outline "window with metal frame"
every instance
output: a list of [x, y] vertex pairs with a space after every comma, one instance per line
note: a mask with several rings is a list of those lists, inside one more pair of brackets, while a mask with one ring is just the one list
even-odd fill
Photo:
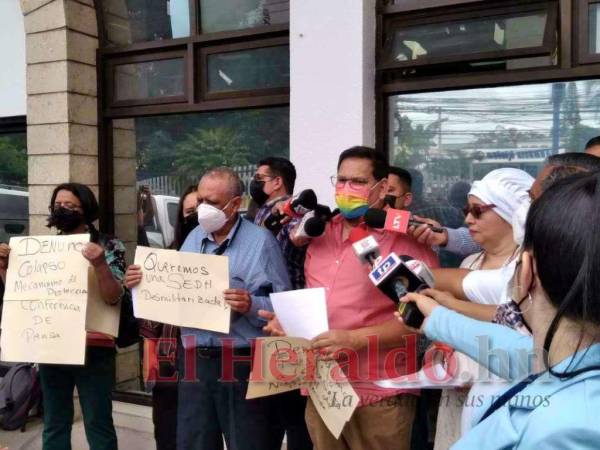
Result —
[[383, 28], [384, 38], [379, 65], [379, 69], [400, 69], [454, 63], [483, 63], [491, 61], [548, 56], [555, 52], [557, 39], [557, 4], [549, 2], [468, 11], [441, 15], [429, 14], [424, 16], [394, 15], [385, 18]]
[[576, 0], [577, 14], [577, 26], [579, 30], [578, 37], [578, 62], [582, 64], [596, 63], [600, 62], [600, 0]]
[[[248, 187], [259, 160], [266, 156], [289, 156], [289, 0], [97, 0], [100, 47], [98, 51], [99, 103], [99, 203], [102, 211], [100, 225], [103, 232], [125, 234], [129, 250], [138, 244], [167, 247], [174, 241], [173, 215], [186, 186], [195, 185], [205, 169], [217, 165], [231, 166], [244, 182], [243, 209], [249, 205]], [[115, 398], [130, 402], [148, 404], [140, 371], [143, 348], [141, 339], [139, 345], [119, 352], [117, 359], [117, 380]], [[127, 205], [137, 205], [134, 213], [114, 201], [127, 195]]]
[[[289, 2], [285, 0], [244, 0], [235, 4], [230, 1], [217, 2], [209, 0], [98, 0], [101, 49], [99, 50], [103, 92], [102, 97], [104, 114], [113, 117], [128, 117], [132, 115], [190, 112], [196, 112], [233, 107], [279, 105], [289, 102]], [[262, 20], [249, 20], [258, 14]], [[184, 22], [189, 24], [188, 28], [183, 27]]]

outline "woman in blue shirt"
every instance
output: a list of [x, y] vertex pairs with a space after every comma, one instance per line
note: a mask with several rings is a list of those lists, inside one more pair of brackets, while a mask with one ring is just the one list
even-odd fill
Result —
[[[401, 301], [414, 301], [427, 318], [420, 330], [430, 338], [447, 343], [503, 377], [518, 380], [502, 393], [481, 403], [475, 416], [472, 430], [461, 438], [452, 449], [596, 449], [600, 444], [600, 424], [598, 420], [600, 399], [600, 174], [575, 175], [551, 186], [532, 206], [527, 219], [525, 239], [515, 287], [524, 318], [532, 330], [533, 337], [524, 336], [507, 327], [471, 319], [444, 308], [427, 296], [411, 293]], [[524, 364], [533, 358], [533, 367]]]

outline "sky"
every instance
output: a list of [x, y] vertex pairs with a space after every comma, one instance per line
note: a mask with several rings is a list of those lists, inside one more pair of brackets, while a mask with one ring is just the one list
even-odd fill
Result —
[[[442, 129], [442, 144], [460, 144], [474, 141], [481, 133], [492, 131], [501, 126], [507, 129], [512, 128], [523, 131], [534, 131], [543, 133], [549, 137], [552, 127], [552, 83], [537, 84], [428, 93], [401, 95], [390, 97], [391, 106], [396, 106], [402, 114], [408, 116], [414, 126], [419, 125], [427, 126], [437, 119], [440, 111], [443, 120]], [[588, 88], [594, 84], [594, 92], [600, 94], [600, 81], [576, 81], [578, 101], [582, 124], [594, 127], [600, 127], [600, 108], [587, 103], [589, 97]]]

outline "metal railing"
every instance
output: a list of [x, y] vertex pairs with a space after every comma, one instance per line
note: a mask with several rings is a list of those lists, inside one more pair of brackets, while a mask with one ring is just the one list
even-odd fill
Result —
[[[186, 177], [170, 175], [164, 175], [162, 176], [152, 177], [136, 181], [136, 187], [145, 186], [149, 186], [152, 193], [156, 195], [161, 195], [180, 196], [189, 185], [198, 183], [198, 178], [194, 177]], [[237, 166], [232, 168], [240, 178], [244, 186], [244, 192], [249, 196], [249, 186], [257, 167], [254, 163], [249, 165]]]

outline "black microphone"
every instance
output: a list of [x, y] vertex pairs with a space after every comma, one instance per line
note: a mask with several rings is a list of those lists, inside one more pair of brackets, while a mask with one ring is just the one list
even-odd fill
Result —
[[[395, 217], [401, 218], [408, 215], [408, 226], [417, 226], [425, 224], [425, 222], [414, 220], [409, 212], [394, 209], [382, 210], [383, 209], [369, 208], [364, 216], [364, 220], [367, 226], [374, 228], [384, 228], [389, 231], [393, 231], [402, 233], [406, 233], [404, 229], [391, 226], [386, 228], [386, 223], [388, 219], [388, 215], [392, 215]], [[427, 224], [432, 231], [438, 233], [443, 233], [445, 229]]]
[[324, 221], [317, 217], [313, 217], [306, 222], [304, 226], [304, 231], [307, 237], [316, 237], [320, 236], [324, 233], [326, 224]]
[[314, 210], [317, 205], [317, 198], [315, 192], [311, 189], [306, 189], [288, 200], [283, 209], [285, 215], [292, 217], [297, 217], [302, 216], [308, 212]]
[[363, 218], [367, 226], [374, 228], [384, 228], [387, 216], [387, 214], [385, 210], [373, 208], [369, 208], [366, 212]]
[[[390, 253], [387, 257], [382, 259], [372, 270], [369, 275], [371, 280], [377, 288], [396, 303], [409, 292], [419, 292], [424, 289], [434, 286], [434, 279], [432, 274], [425, 264], [408, 256], [403, 255], [399, 257], [394, 253]], [[412, 303], [399, 303], [398, 310], [406, 324], [414, 328], [419, 328], [424, 320], [424, 317], [416, 305]]]
[[400, 298], [404, 297], [408, 292], [418, 292], [424, 289], [434, 286], [434, 277], [425, 264], [406, 255], [398, 256], [394, 253], [390, 253], [387, 257], [380, 260], [380, 254], [379, 247], [375, 239], [362, 227], [356, 227], [350, 232], [349, 239], [353, 246], [353, 250], [362, 263], [368, 263], [372, 269], [369, 276], [373, 284], [394, 302], [399, 303], [398, 310], [406, 325], [415, 328], [420, 328], [424, 320], [424, 316], [414, 303], [400, 303]]
[[[413, 291], [408, 292], [419, 292], [425, 289], [434, 287], [434, 276], [426, 264], [407, 255], [400, 255], [400, 258], [417, 278], [418, 278], [421, 284]], [[415, 328], [420, 328], [425, 318], [424, 316], [415, 303], [410, 302], [408, 303], [401, 303], [398, 310], [406, 325]]]
[[280, 232], [283, 227], [281, 221], [284, 217], [280, 214], [272, 213], [264, 220], [263, 224], [265, 227], [267, 229], [276, 235]]
[[330, 208], [329, 207], [325, 205], [317, 204], [314, 209], [315, 213], [316, 216], [319, 217], [326, 222], [328, 222], [332, 217], [338, 213], [339, 213], [339, 210], [337, 209], [332, 212]]
[[316, 209], [305, 214], [296, 229], [295, 238], [299, 238], [303, 237], [308, 238], [312, 238], [317, 237], [323, 234], [326, 225], [326, 221], [321, 216], [317, 214]]
[[278, 234], [281, 230], [283, 226], [281, 222], [285, 216], [296, 218], [302, 216], [318, 207], [317, 198], [315, 192], [311, 189], [307, 189], [292, 197], [286, 202], [283, 209], [284, 213], [283, 215], [276, 211], [268, 216], [263, 223], [265, 227], [274, 234]]

